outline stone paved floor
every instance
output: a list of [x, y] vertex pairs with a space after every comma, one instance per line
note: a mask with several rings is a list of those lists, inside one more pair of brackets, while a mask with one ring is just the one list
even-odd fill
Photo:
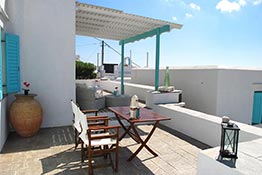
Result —
[[[8, 139], [0, 156], [0, 175], [32, 175], [48, 174], [76, 175], [87, 174], [87, 161], [81, 164], [80, 157], [80, 149], [74, 150], [74, 138], [72, 126], [67, 127], [51, 128], [41, 129], [36, 136], [29, 138], [21, 138], [15, 133], [10, 133]], [[161, 127], [156, 129], [156, 130], [148, 144], [160, 156], [154, 157], [144, 148], [130, 163], [125, 160], [139, 147], [131, 138], [125, 138], [120, 142], [119, 159], [119, 173], [113, 173], [112, 167], [95, 169], [93, 174], [102, 175], [106, 174], [131, 175], [150, 175], [154, 174], [161, 175], [189, 175], [196, 174], [197, 156], [200, 150], [208, 147], [196, 141], [164, 127]], [[141, 134], [145, 136], [150, 130], [152, 126], [150, 125], [140, 125], [138, 127]], [[95, 159], [96, 162], [109, 160], [100, 157]]]

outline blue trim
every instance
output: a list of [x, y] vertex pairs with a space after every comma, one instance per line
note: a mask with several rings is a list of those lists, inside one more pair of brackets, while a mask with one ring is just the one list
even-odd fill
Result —
[[165, 32], [169, 32], [170, 30], [170, 25], [164, 25], [164, 26], [157, 28], [154, 29], [141, 34], [139, 34], [135, 36], [122, 40], [119, 43], [119, 45], [126, 44], [133, 42], [138, 41], [142, 39], [147, 39], [145, 38], [156, 36], [154, 35], [160, 34]]
[[159, 86], [159, 68], [160, 60], [159, 62], [160, 56], [160, 30], [158, 30], [156, 37], [156, 57], [155, 72], [155, 91], [157, 91]]
[[122, 96], [124, 93], [124, 60], [125, 62], [124, 57], [124, 42], [121, 46], [121, 92]]
[[165, 32], [169, 32], [170, 30], [170, 25], [164, 25], [164, 26], [157, 28], [154, 29], [150, 31], [140, 34], [137, 35], [126, 39], [120, 41], [119, 44], [120, 45], [129, 43], [141, 40], [141, 39], [145, 39], [149, 37], [152, 37], [156, 35], [160, 32], [160, 34]]
[[155, 90], [158, 90], [159, 84], [159, 72], [160, 46], [160, 34], [165, 33], [163, 32], [168, 32], [171, 30], [170, 25], [164, 25], [164, 26], [156, 28], [152, 30], [146, 32], [120, 41], [119, 44], [120, 45], [122, 46], [122, 50], [121, 59], [122, 64], [121, 71], [122, 69], [121, 78], [121, 94], [124, 94], [124, 73], [124, 45], [133, 42], [138, 41], [142, 39], [146, 39], [146, 38], [155, 36], [156, 34], [156, 56], [155, 75]]

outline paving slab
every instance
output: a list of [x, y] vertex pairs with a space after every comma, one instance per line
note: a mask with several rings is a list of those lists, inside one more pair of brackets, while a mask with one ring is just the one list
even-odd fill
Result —
[[[72, 126], [67, 126], [65, 127], [51, 128], [41, 129], [38, 134], [30, 138], [22, 138], [14, 132], [10, 133], [2, 152], [0, 155], [0, 175], [46, 174], [50, 175], [59, 174], [66, 175], [83, 174], [87, 174], [87, 159], [81, 164], [80, 151], [80, 145], [75, 151], [74, 146], [74, 132]], [[198, 147], [194, 145], [201, 145], [201, 143], [192, 144], [192, 139], [189, 143], [187, 140], [181, 139], [181, 135], [177, 136], [162, 128], [157, 128], [148, 144], [153, 150], [157, 152], [159, 156], [155, 157], [149, 153], [145, 148], [131, 161], [128, 163], [127, 158], [140, 146], [129, 137], [124, 138], [120, 143], [119, 156], [119, 173], [114, 173], [111, 167], [105, 168], [95, 169], [93, 174], [102, 175], [106, 174], [133, 175], [152, 175], [154, 174], [159, 175], [170, 174], [174, 175], [179, 174], [180, 175], [196, 174], [196, 170], [197, 156], [200, 150], [204, 149], [206, 147]], [[140, 133], [145, 135], [150, 131], [151, 125], [139, 125], [138, 128]], [[106, 161], [103, 158], [97, 158], [96, 162]]]

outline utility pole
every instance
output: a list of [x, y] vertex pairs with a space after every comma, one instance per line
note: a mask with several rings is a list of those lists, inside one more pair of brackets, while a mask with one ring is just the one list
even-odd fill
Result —
[[103, 66], [104, 64], [104, 43], [105, 45], [104, 40], [102, 40], [102, 48], [101, 55], [102, 61], [101, 62]]
[[97, 73], [99, 70], [99, 53], [97, 53]]
[[96, 78], [97, 78], [101, 77], [100, 73], [99, 62], [99, 53], [97, 53], [97, 71]]
[[147, 52], [147, 55], [146, 66], [148, 69], [149, 56], [149, 52]]

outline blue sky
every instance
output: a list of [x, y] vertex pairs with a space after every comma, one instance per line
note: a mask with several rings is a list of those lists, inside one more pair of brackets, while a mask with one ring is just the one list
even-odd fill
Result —
[[[159, 19], [181, 24], [184, 26], [180, 31], [175, 29], [170, 32], [161, 35], [160, 67], [171, 66], [169, 67], [180, 66], [195, 66], [216, 65], [225, 66], [262, 67], [262, 0], [214, 0], [210, 1], [206, 0], [197, 0], [193, 1], [187, 0], [78, 0], [80, 2], [117, 9], [129, 13]], [[143, 67], [146, 65], [146, 53], [149, 52], [149, 67], [155, 67], [155, 37], [126, 45], [125, 48], [125, 56], [129, 56], [131, 49], [133, 61]], [[90, 62], [96, 64], [97, 56], [97, 52], [101, 53], [101, 44], [96, 38], [88, 37], [76, 36], [76, 54], [80, 55], [81, 59], [86, 62]], [[120, 63], [120, 56], [107, 46], [105, 49], [105, 63]], [[106, 40], [104, 41], [120, 52], [120, 48], [118, 41]]]

